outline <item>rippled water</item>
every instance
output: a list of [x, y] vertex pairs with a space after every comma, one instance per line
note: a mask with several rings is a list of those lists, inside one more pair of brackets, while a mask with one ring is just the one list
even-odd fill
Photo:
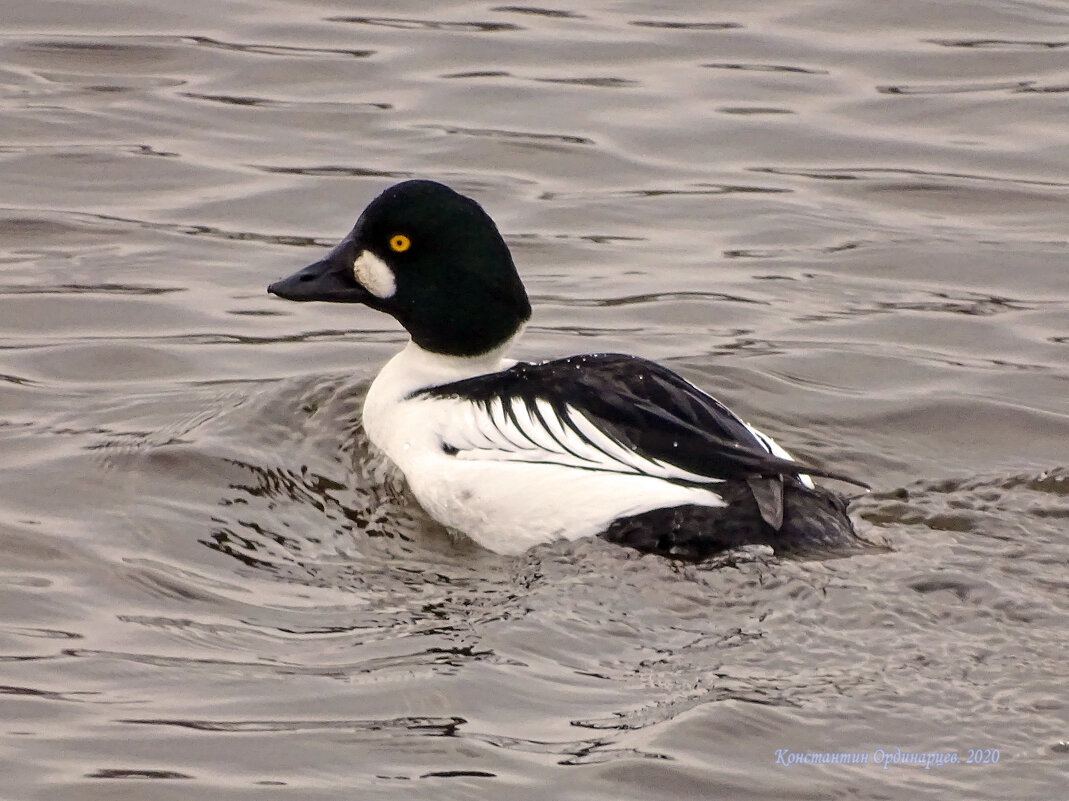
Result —
[[[0, 726], [0, 796], [13, 799], [662, 798], [1064, 798], [1069, 757], [1066, 687], [1069, 485], [1069, 234], [1069, 10], [1055, 2], [622, 3], [544, 8], [462, 3], [208, 2], [8, 2], [0, 35]], [[404, 339], [393, 322], [360, 307], [288, 304], [265, 296], [265, 284], [316, 258], [384, 186], [407, 176], [435, 177], [480, 200], [505, 232], [537, 308], [518, 355], [529, 359], [592, 350], [627, 350], [667, 362], [803, 455], [870, 481], [877, 490], [853, 506], [861, 528], [893, 551], [828, 562], [780, 562], [757, 550], [717, 564], [686, 568], [591, 541], [550, 545], [510, 559], [449, 539], [367, 455], [358, 415], [370, 378]], [[777, 749], [790, 753], [1000, 751], [997, 765], [777, 764]]]

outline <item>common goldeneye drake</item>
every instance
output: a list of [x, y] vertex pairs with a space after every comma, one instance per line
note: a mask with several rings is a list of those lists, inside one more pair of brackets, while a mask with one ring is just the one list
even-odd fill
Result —
[[860, 483], [800, 462], [713, 398], [663, 366], [629, 355], [591, 354], [535, 363], [517, 363], [504, 355], [531, 315], [531, 306], [508, 249], [494, 222], [476, 202], [432, 180], [409, 180], [387, 189], [366, 208], [353, 229], [325, 258], [268, 287], [269, 292], [289, 300], [361, 303], [395, 317], [411, 336], [410, 342], [384, 366], [368, 390], [362, 420], [369, 439], [402, 471], [416, 499], [434, 519], [495, 552], [516, 555], [539, 543], [596, 535], [644, 551], [685, 559], [700, 559], [744, 544], [768, 544], [780, 553], [836, 550], [858, 542], [841, 497], [812, 483], [812, 475]]

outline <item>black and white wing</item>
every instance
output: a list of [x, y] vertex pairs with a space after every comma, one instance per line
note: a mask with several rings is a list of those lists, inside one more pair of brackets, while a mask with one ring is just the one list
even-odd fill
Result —
[[725, 481], [773, 477], [818, 475], [861, 484], [849, 478], [795, 461], [766, 436], [747, 425], [722, 404], [666, 368], [646, 360], [619, 354], [592, 354], [540, 363], [520, 363], [507, 370], [419, 390], [411, 397], [457, 401], [441, 428], [443, 450], [463, 459], [495, 459], [559, 464], [586, 469], [646, 475], [685, 485], [698, 486]]

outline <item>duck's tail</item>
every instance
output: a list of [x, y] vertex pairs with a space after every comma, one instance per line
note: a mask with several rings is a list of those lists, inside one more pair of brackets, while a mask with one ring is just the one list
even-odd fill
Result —
[[[655, 510], [615, 520], [601, 536], [606, 540], [644, 552], [689, 561], [701, 561], [726, 550], [754, 544], [768, 545], [780, 556], [809, 557], [841, 556], [879, 547], [859, 537], [847, 513], [847, 502], [839, 495], [822, 487], [810, 488], [788, 479], [781, 484], [782, 518], [777, 521], [767, 508], [771, 498], [765, 497], [759, 502], [752, 487], [746, 481], [732, 481], [716, 486], [726, 505], [718, 507], [686, 505]], [[780, 490], [770, 495], [780, 502]]]

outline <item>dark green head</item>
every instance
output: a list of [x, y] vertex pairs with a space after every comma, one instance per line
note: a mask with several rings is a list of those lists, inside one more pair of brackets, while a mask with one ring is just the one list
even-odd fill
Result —
[[361, 303], [394, 316], [424, 350], [456, 356], [472, 356], [487, 353], [514, 335], [531, 314], [530, 304], [507, 247], [491, 218], [476, 202], [437, 182], [413, 179], [387, 189], [367, 207], [350, 233], [323, 259], [268, 287], [268, 291], [286, 299]]

